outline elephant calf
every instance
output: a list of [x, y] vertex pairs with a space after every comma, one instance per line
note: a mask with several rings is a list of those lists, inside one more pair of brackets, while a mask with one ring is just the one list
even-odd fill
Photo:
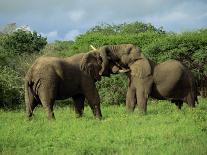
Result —
[[83, 111], [84, 107], [84, 101], [86, 97], [95, 117], [100, 118], [102, 117], [100, 106], [100, 100], [98, 92], [95, 85], [96, 81], [101, 79], [99, 72], [101, 70], [102, 60], [99, 53], [95, 52], [90, 52], [86, 54], [78, 54], [74, 56], [67, 58], [46, 57], [42, 57], [36, 60], [35, 62], [28, 71], [25, 77], [25, 96], [26, 110], [28, 117], [31, 117], [34, 109], [38, 104], [42, 104], [47, 113], [49, 119], [54, 118], [53, 105], [55, 100], [68, 99], [66, 98], [72, 97], [75, 103], [75, 110], [78, 115], [82, 116]]

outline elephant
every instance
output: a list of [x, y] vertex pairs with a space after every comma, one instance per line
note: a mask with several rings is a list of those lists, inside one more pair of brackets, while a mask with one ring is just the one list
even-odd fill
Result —
[[147, 102], [148, 96], [158, 99], [162, 100], [166, 99], [177, 105], [179, 109], [182, 107], [183, 102], [187, 102], [188, 106], [195, 107], [195, 101], [197, 101], [197, 95], [195, 81], [193, 76], [191, 72], [183, 65], [179, 61], [173, 60], [169, 60], [163, 63], [157, 64], [151, 60], [146, 58], [141, 52], [140, 48], [132, 44], [122, 44], [118, 45], [109, 45], [103, 46], [98, 49], [94, 49], [94, 51], [98, 51], [100, 53], [103, 62], [102, 65], [101, 75], [110, 77], [110, 74], [117, 74], [119, 71], [128, 72], [129, 85], [126, 97], [126, 103], [128, 111], [133, 111], [137, 102], [144, 114], [147, 110]]
[[81, 53], [67, 58], [47, 57], [41, 57], [37, 59], [28, 71], [25, 77], [25, 94], [26, 112], [29, 119], [33, 114], [33, 110], [38, 104], [42, 104], [46, 112], [49, 119], [55, 119], [53, 109], [54, 101], [57, 100], [67, 99], [71, 96], [75, 104], [75, 111], [78, 116], [82, 116], [84, 108], [84, 103], [85, 97], [88, 101], [88, 103], [95, 117], [100, 119], [102, 116], [100, 106], [100, 98], [98, 92], [96, 88], [95, 82], [101, 79], [101, 77], [99, 73], [102, 67], [102, 59], [99, 53], [91, 51], [87, 53]]
[[129, 84], [127, 93], [126, 98], [126, 107], [128, 111], [134, 111], [136, 104], [137, 104], [142, 113], [146, 114], [147, 110], [147, 101], [149, 96], [156, 99], [163, 100], [171, 100], [171, 102], [175, 103], [180, 110], [184, 101], [191, 107], [195, 107], [195, 102], [199, 103], [198, 102], [197, 97], [197, 90], [194, 77], [190, 70], [186, 67], [180, 62], [176, 60], [168, 60], [162, 63], [158, 64], [155, 63], [149, 59], [145, 58], [142, 54], [142, 57], [129, 66], [130, 70], [127, 74], [128, 74]]

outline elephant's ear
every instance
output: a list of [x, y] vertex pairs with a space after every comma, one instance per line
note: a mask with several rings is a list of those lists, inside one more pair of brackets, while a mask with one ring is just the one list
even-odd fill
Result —
[[101, 69], [101, 67], [102, 61], [99, 53], [97, 52], [88, 52], [88, 53], [84, 55], [81, 61], [80, 65], [80, 69], [89, 75], [94, 79], [96, 80], [96, 81], [101, 79], [101, 75], [99, 73]]
[[131, 65], [130, 64], [131, 74], [133, 76], [135, 76], [141, 79], [143, 79], [151, 75], [152, 75], [152, 69], [150, 64], [148, 60], [149, 59], [144, 58], [142, 59], [140, 59], [135, 62]]

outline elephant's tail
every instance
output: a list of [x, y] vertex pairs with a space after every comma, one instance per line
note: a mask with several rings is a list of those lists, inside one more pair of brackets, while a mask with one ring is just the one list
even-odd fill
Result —
[[196, 83], [194, 81], [192, 91], [192, 96], [193, 94], [195, 105], [196, 103], [199, 104], [198, 99], [199, 92], [198, 91]]
[[26, 80], [25, 83], [25, 98], [26, 110], [28, 117], [31, 117], [32, 115], [32, 110], [33, 112], [32, 107], [33, 105], [34, 107], [34, 104], [37, 100], [34, 90], [33, 91], [34, 82], [29, 80]]

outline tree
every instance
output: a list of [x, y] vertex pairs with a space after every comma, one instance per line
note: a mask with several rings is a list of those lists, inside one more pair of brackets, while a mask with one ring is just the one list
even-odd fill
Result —
[[0, 45], [5, 49], [13, 53], [19, 53], [17, 54], [25, 53], [29, 53], [38, 52], [42, 49], [43, 49], [46, 44], [47, 44], [47, 38], [45, 38], [40, 35], [36, 32], [35, 31], [33, 32], [22, 29], [19, 29], [11, 33], [5, 34], [4, 35], [3, 39], [1, 40]]

